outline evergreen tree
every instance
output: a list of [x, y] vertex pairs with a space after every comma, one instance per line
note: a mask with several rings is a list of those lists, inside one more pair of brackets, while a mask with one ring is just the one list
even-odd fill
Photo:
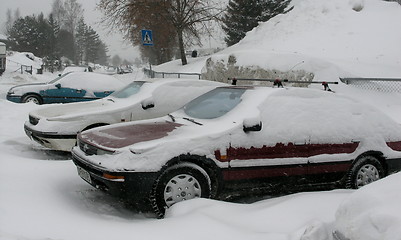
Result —
[[77, 27], [75, 31], [76, 32], [75, 39], [75, 43], [76, 49], [75, 47], [76, 52], [75, 57], [76, 55], [75, 63], [79, 65], [84, 61], [85, 53], [85, 49], [87, 42], [86, 36], [87, 30], [87, 26], [84, 21], [82, 17], [78, 22]]
[[68, 31], [64, 29], [60, 29], [57, 40], [59, 48], [60, 48], [60, 56], [63, 56], [71, 60], [71, 61], [75, 59], [75, 46], [73, 34]]
[[60, 27], [54, 18], [52, 14], [51, 15], [50, 13], [48, 22], [49, 26], [48, 45], [49, 53], [47, 59], [48, 61], [47, 65], [49, 65], [50, 71], [53, 72], [55, 67], [55, 63], [60, 61], [60, 51], [58, 41], [58, 36], [60, 31]]
[[98, 57], [98, 50], [101, 46], [101, 41], [99, 36], [93, 28], [85, 23], [82, 18], [78, 23], [76, 31], [76, 36], [75, 40], [76, 48], [77, 64], [85, 63], [87, 66], [90, 62], [94, 63]]
[[94, 62], [105, 66], [108, 65], [109, 60], [109, 56], [107, 55], [108, 49], [106, 45], [106, 44], [101, 41], [97, 50], [97, 58]]
[[264, 22], [277, 15], [285, 12], [285, 10], [290, 2], [290, 0], [230, 0], [228, 6], [227, 11], [223, 18], [223, 29], [226, 34], [225, 42], [230, 46], [238, 42], [245, 37], [246, 33], [251, 30], [259, 24], [259, 22]]
[[85, 50], [86, 56], [85, 60], [87, 64], [90, 62], [94, 63], [97, 60], [98, 56], [98, 49], [100, 48], [101, 42], [101, 41], [98, 34], [96, 32], [92, 27], [88, 26], [86, 34], [86, 43]]
[[8, 33], [8, 39], [10, 44], [10, 48], [15, 51], [27, 52], [31, 52], [35, 54], [39, 54], [37, 43], [37, 38], [39, 34], [38, 31], [37, 22], [35, 16], [26, 16], [25, 18], [21, 18], [15, 21]]

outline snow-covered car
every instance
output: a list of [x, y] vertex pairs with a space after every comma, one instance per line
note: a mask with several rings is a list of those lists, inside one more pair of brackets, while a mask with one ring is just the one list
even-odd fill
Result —
[[67, 74], [65, 73], [76, 72], [92, 72], [92, 68], [88, 66], [69, 66], [65, 68], [61, 74], [62, 75]]
[[148, 79], [150, 80], [135, 81], [105, 98], [89, 102], [84, 102], [50, 106], [44, 106], [34, 111], [30, 112], [29, 119], [24, 126], [26, 134], [33, 140], [47, 147], [55, 150], [68, 151], [75, 145], [77, 133], [92, 128], [122, 122], [154, 118], [163, 116], [180, 108], [193, 99], [217, 87], [225, 84], [213, 81], [184, 79]]
[[152, 210], [159, 216], [163, 216], [165, 209], [180, 201], [200, 197], [223, 199], [226, 193], [241, 192], [249, 192], [256, 189], [265, 189], [276, 190], [331, 183], [350, 188], [359, 188], [384, 176], [399, 170], [401, 165], [401, 127], [392, 120], [373, 108], [333, 93], [310, 89], [284, 89], [261, 87], [230, 86], [217, 88], [191, 101], [181, 109], [165, 117], [132, 123], [120, 124], [89, 130], [78, 135], [78, 145], [72, 149], [73, 160], [77, 167], [79, 175], [90, 184], [127, 200], [145, 211]]
[[7, 92], [7, 100], [17, 103], [23, 103], [32, 102], [38, 104], [65, 103], [96, 100], [108, 96], [113, 92], [125, 86], [124, 83], [111, 76], [96, 73], [84, 72], [70, 72], [56, 78], [48, 83], [25, 84], [13, 87]]
[[337, 210], [335, 220], [335, 228], [333, 235], [335, 240], [373, 240], [384, 239], [388, 240], [393, 239], [399, 239], [401, 235], [401, 210], [400, 206], [401, 192], [399, 189], [399, 184], [401, 181], [401, 173], [397, 173], [358, 190], [353, 193], [341, 204]]

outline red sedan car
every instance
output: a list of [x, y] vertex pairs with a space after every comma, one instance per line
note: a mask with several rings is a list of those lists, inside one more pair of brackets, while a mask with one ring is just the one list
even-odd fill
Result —
[[382, 114], [380, 111], [340, 95], [312, 89], [279, 89], [275, 88], [230, 86], [217, 88], [197, 98], [178, 111], [161, 118], [98, 128], [78, 134], [78, 146], [73, 148], [72, 155], [80, 176], [90, 184], [133, 203], [143, 210], [153, 210], [159, 217], [163, 216], [165, 209], [178, 202], [198, 197], [207, 197], [221, 199], [229, 193], [238, 192], [249, 194], [252, 189], [279, 189], [335, 183], [348, 188], [359, 188], [401, 169], [401, 126]]

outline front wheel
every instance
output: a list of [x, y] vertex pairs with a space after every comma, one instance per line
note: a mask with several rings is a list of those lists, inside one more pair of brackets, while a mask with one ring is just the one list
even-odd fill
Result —
[[206, 171], [197, 165], [192, 163], [180, 163], [167, 169], [163, 172], [155, 183], [150, 199], [154, 212], [159, 218], [163, 217], [166, 209], [170, 207], [175, 203], [201, 197], [206, 198], [210, 198], [211, 190], [211, 183], [210, 178]]
[[346, 184], [346, 188], [358, 189], [368, 184], [378, 180], [384, 177], [384, 169], [382, 165], [378, 159], [372, 156], [364, 156], [357, 160], [350, 170], [347, 175]]
[[32, 103], [40, 105], [42, 102], [40, 98], [41, 97], [39, 97], [35, 95], [29, 95], [25, 96], [22, 100], [23, 103], [33, 102]]

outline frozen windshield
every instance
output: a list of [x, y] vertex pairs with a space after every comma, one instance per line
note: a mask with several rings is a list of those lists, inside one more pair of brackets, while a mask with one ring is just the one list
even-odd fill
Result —
[[134, 81], [122, 89], [111, 94], [110, 96], [112, 96], [118, 98], [127, 98], [139, 92], [139, 91], [141, 87], [145, 82], [143, 81]]
[[55, 83], [62, 78], [71, 73], [72, 72], [69, 72], [64, 74], [60, 76], [58, 76], [58, 77], [54, 79], [47, 83], [51, 84]]
[[217, 88], [193, 100], [187, 104], [184, 108], [184, 112], [189, 116], [194, 118], [205, 119], [212, 119], [217, 118], [222, 116], [231, 110], [241, 102], [241, 97], [245, 90], [246, 89], [230, 88]]

